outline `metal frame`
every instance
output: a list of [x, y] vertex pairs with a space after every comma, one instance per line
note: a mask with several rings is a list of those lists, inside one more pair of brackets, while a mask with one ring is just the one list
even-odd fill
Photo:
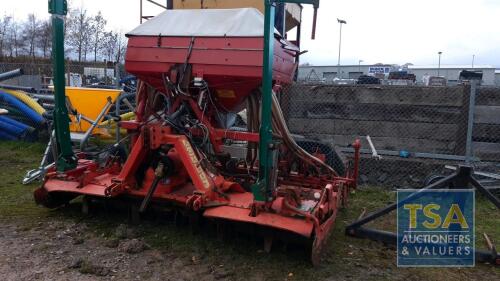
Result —
[[[366, 216], [361, 214], [360, 218], [346, 227], [345, 232], [346, 235], [360, 238], [367, 238], [372, 240], [394, 245], [397, 243], [397, 234], [391, 232], [365, 227], [364, 225], [377, 219], [397, 209], [397, 202], [389, 205], [377, 211]], [[487, 189], [480, 184], [473, 176], [473, 169], [469, 166], [459, 166], [455, 173], [425, 187], [409, 196], [408, 199], [416, 196], [423, 191], [444, 188], [462, 187], [472, 185], [472, 187], [479, 191], [487, 198], [500, 210], [500, 200]], [[491, 241], [487, 238], [489, 251], [481, 250], [475, 250], [476, 259], [481, 262], [487, 262], [496, 265], [500, 265], [500, 257]]]
[[[166, 9], [172, 9], [173, 7], [173, 3], [171, 0], [167, 0], [166, 2], [166, 6], [163, 5], [153, 0], [145, 0], [148, 2], [159, 7]], [[142, 0], [140, 0], [140, 24], [144, 23], [143, 22], [143, 20], [147, 20], [153, 17], [154, 16], [144, 16], [143, 13], [143, 7], [144, 1]]]
[[80, 142], [80, 149], [83, 151], [86, 146], [89, 139], [93, 131], [101, 121], [113, 104], [111, 97], [108, 97], [105, 105], [95, 120], [88, 119], [86, 118], [81, 118], [83, 119], [88, 122], [89, 122], [91, 126], [88, 129], [84, 134]]
[[469, 163], [474, 160], [472, 158], [473, 156], [473, 149], [472, 145], [473, 139], [473, 135], [474, 115], [475, 111], [477, 87], [477, 81], [473, 80], [472, 82], [471, 80], [471, 85], [469, 97], [469, 103], [468, 116], [466, 145], [465, 162], [467, 164], [471, 164]]
[[[430, 153], [416, 152], [411, 154], [411, 158], [424, 158], [442, 160], [461, 161], [465, 161], [466, 156], [458, 155], [444, 154], [434, 153]], [[376, 149], [378, 156], [393, 156], [400, 157], [400, 151], [390, 150], [380, 150]], [[345, 147], [338, 149], [342, 152], [347, 153], [354, 153], [354, 149], [350, 147]], [[360, 152], [362, 154], [373, 154], [373, 149], [361, 149]], [[475, 157], [470, 159], [474, 161], [480, 161]]]
[[53, 145], [55, 133], [54, 130], [50, 130], [51, 132], [49, 139], [49, 141], [44, 152], [41, 162], [38, 168], [39, 169], [35, 169], [28, 171], [23, 179], [22, 183], [25, 185], [30, 183], [36, 180], [40, 180], [41, 179], [46, 175], [47, 171], [53, 168], [55, 164], [54, 162], [50, 163], [48, 163], [49, 155], [54, 152], [54, 148]]

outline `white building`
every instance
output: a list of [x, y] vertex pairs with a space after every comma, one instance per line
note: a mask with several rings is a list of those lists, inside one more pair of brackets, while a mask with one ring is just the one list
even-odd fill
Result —
[[409, 65], [408, 68], [409, 73], [415, 74], [417, 82], [423, 82], [423, 76], [429, 75], [432, 76], [441, 76], [446, 78], [450, 84], [458, 83], [461, 70], [477, 71], [481, 71], [483, 75], [482, 85], [495, 85], [495, 67], [488, 65], [475, 65], [473, 69], [470, 65], [442, 65], [439, 69], [437, 65]]
[[[352, 65], [330, 66], [300, 66], [299, 69], [298, 80], [305, 81], [303, 80], [313, 81], [322, 80], [328, 82], [332, 82], [334, 78], [338, 77], [345, 79], [357, 79], [361, 75], [369, 75], [382, 74], [387, 75], [396, 68], [397, 71], [397, 65], [394, 69], [394, 65], [386, 64], [378, 64], [374, 65]], [[341, 75], [337, 75], [338, 72]]]
[[[346, 79], [356, 79], [361, 75], [375, 75], [385, 77], [392, 71], [397, 71], [401, 69], [401, 66], [392, 64], [377, 64], [373, 65], [341, 65], [340, 67], [335, 65], [331, 66], [299, 66], [298, 81], [319, 81], [332, 82], [335, 77]], [[445, 77], [450, 84], [458, 82], [460, 71], [465, 70], [482, 71], [483, 75], [482, 85], [500, 85], [500, 71], [496, 71], [494, 66], [486, 65], [475, 65], [473, 69], [470, 65], [442, 65], [439, 69], [439, 76]], [[410, 73], [415, 74], [417, 83], [423, 83], [423, 76], [427, 75], [434, 76], [438, 76], [438, 65], [409, 65], [406, 70]]]

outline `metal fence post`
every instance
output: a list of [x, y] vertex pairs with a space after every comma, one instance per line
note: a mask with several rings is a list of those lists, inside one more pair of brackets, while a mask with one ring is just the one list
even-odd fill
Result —
[[[70, 81], [70, 76], [71, 70], [70, 72], [71, 64], [70, 66], [71, 61], [68, 56], [67, 61], [66, 72], [65, 85], [67, 86], [71, 86]], [[55, 77], [55, 74], [52, 75]]]
[[107, 85], [108, 85], [107, 76], [107, 61], [108, 60], [104, 59], [104, 84]]
[[473, 149], [472, 145], [473, 141], [473, 129], [474, 119], [475, 105], [475, 101], [477, 89], [477, 81], [473, 80], [471, 82], [471, 87], [469, 101], [468, 120], [467, 127], [466, 150], [465, 158], [465, 162], [468, 164], [470, 163], [473, 155]]
[[116, 79], [115, 84], [117, 89], [120, 89], [120, 78], [121, 80], [120, 69], [119, 62], [116, 62], [115, 65], [115, 81]]

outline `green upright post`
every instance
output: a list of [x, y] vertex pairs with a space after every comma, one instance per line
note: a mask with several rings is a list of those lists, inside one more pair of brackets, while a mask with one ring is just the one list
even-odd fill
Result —
[[257, 183], [252, 186], [252, 192], [254, 197], [254, 201], [263, 202], [272, 201], [271, 194], [274, 182], [272, 181], [271, 176], [273, 174], [275, 155], [275, 144], [273, 140], [272, 123], [272, 95], [274, 47], [274, 41], [275, 3], [299, 3], [312, 4], [315, 10], [313, 29], [313, 37], [314, 39], [316, 16], [316, 11], [319, 6], [319, 0], [264, 0], [265, 11], [264, 32], [264, 47], [262, 92], [261, 113], [260, 139], [259, 148], [259, 178]]
[[274, 32], [275, 10], [274, 2], [271, 0], [264, 0], [265, 4], [264, 40], [263, 76], [262, 95], [262, 102], [259, 150], [259, 178], [258, 183], [253, 186], [252, 190], [255, 201], [265, 202], [268, 201], [268, 194], [270, 182], [271, 169], [273, 168], [271, 148], [273, 144], [271, 119], [272, 117], [272, 73], [273, 65], [274, 43]]
[[70, 121], [66, 105], [65, 86], [64, 41], [64, 17], [67, 13], [67, 0], [49, 0], [49, 11], [52, 15], [53, 41], [52, 48], [53, 70], [55, 97], [54, 119], [55, 135], [59, 155], [56, 161], [57, 171], [62, 172], [76, 168], [77, 160], [72, 149], [69, 126]]

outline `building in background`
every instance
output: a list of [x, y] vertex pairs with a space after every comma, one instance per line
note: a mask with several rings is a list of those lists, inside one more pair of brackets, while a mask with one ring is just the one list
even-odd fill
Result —
[[409, 65], [408, 68], [409, 73], [415, 74], [417, 82], [422, 82], [425, 76], [439, 76], [443, 77], [447, 80], [449, 85], [453, 85], [455, 83], [459, 83], [459, 75], [462, 70], [467, 70], [471, 71], [482, 72], [483, 76], [481, 84], [484, 85], [495, 85], [495, 67], [488, 65], [475, 65], [473, 69], [470, 65], [441, 65], [441, 69], [440, 67], [439, 70], [437, 65]]
[[[362, 75], [368, 75], [375, 76], [382, 79], [387, 79], [390, 72], [399, 71], [405, 71], [416, 76], [416, 84], [423, 84], [424, 77], [429, 76], [438, 76], [438, 65], [432, 65], [423, 66], [415, 65], [408, 65], [402, 66], [395, 64], [376, 64], [372, 65], [341, 65], [340, 67], [335, 65], [325, 66], [313, 66], [303, 65], [299, 67], [298, 81], [319, 81], [327, 83], [332, 83], [334, 78], [349, 79], [356, 79]], [[479, 71], [483, 73], [482, 85], [500, 85], [500, 71], [496, 71], [495, 67], [487, 65], [477, 65], [473, 68], [469, 65], [441, 65], [439, 71], [439, 75], [445, 78], [449, 85], [453, 85], [455, 83], [459, 83], [459, 75], [462, 70]]]
[[[382, 64], [377, 64], [373, 65], [356, 65], [326, 66], [300, 66], [299, 68], [298, 81], [319, 81], [332, 82], [334, 78], [349, 79], [356, 79], [362, 75], [387, 76], [390, 72], [398, 69], [398, 65]], [[338, 72], [341, 75], [337, 75]]]

